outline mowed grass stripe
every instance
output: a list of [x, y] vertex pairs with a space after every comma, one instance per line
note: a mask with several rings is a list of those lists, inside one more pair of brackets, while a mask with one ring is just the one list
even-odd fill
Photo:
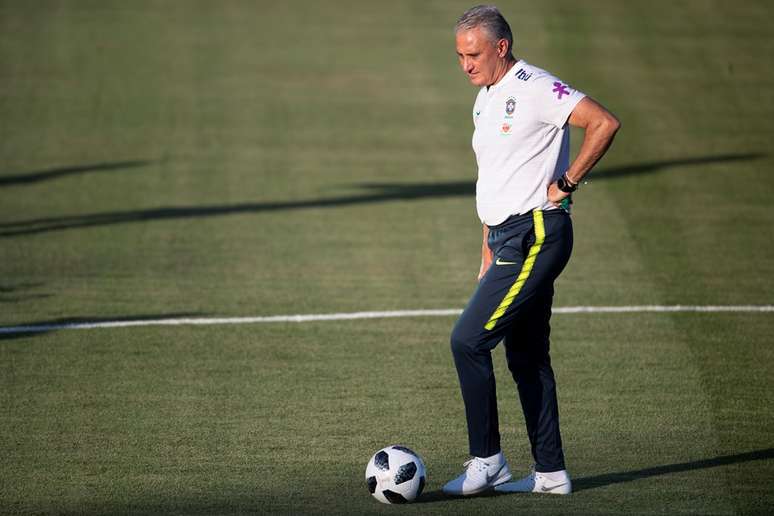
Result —
[[[54, 324], [40, 324], [0, 327], [0, 334], [36, 333], [60, 330], [122, 328], [141, 326], [198, 326], [290, 322], [300, 323], [307, 322], [416, 317], [438, 317], [460, 315], [462, 309], [441, 309], [377, 311], [321, 314], [303, 314], [264, 316], [207, 318], [202, 317], [192, 318], [172, 318], [112, 321], [90, 321]], [[604, 314], [627, 313], [706, 313], [721, 312], [754, 313], [774, 312], [774, 305], [702, 306], [675, 305], [671, 306], [643, 305], [641, 306], [582, 306], [558, 307], [551, 310], [555, 314]]]

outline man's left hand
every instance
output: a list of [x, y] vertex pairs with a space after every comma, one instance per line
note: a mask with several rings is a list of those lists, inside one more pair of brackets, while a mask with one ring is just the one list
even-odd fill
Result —
[[561, 207], [561, 202], [571, 194], [561, 191], [558, 187], [556, 182], [549, 184], [548, 191], [548, 200], [557, 207]]

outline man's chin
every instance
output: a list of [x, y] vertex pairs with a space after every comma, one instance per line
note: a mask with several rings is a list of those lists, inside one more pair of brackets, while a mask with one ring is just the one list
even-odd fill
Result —
[[469, 76], [469, 79], [472, 85], [479, 86], [484, 86], [485, 81], [484, 81], [482, 77], [478, 75], [474, 75], [476, 76]]

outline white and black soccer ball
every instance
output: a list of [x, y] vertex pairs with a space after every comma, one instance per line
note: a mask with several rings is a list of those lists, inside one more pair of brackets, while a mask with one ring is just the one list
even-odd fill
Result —
[[406, 503], [415, 500], [421, 493], [424, 487], [426, 479], [425, 465], [420, 457], [410, 449], [404, 446], [395, 445], [383, 448], [374, 454], [368, 463], [365, 474], [366, 483], [369, 491], [376, 499], [383, 503], [388, 504]]

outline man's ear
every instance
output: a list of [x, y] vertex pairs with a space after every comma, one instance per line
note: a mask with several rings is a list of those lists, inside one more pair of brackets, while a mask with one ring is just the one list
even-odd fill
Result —
[[508, 54], [509, 48], [509, 44], [507, 39], [503, 38], [501, 38], [497, 43], [497, 52], [499, 57], [503, 58]]

